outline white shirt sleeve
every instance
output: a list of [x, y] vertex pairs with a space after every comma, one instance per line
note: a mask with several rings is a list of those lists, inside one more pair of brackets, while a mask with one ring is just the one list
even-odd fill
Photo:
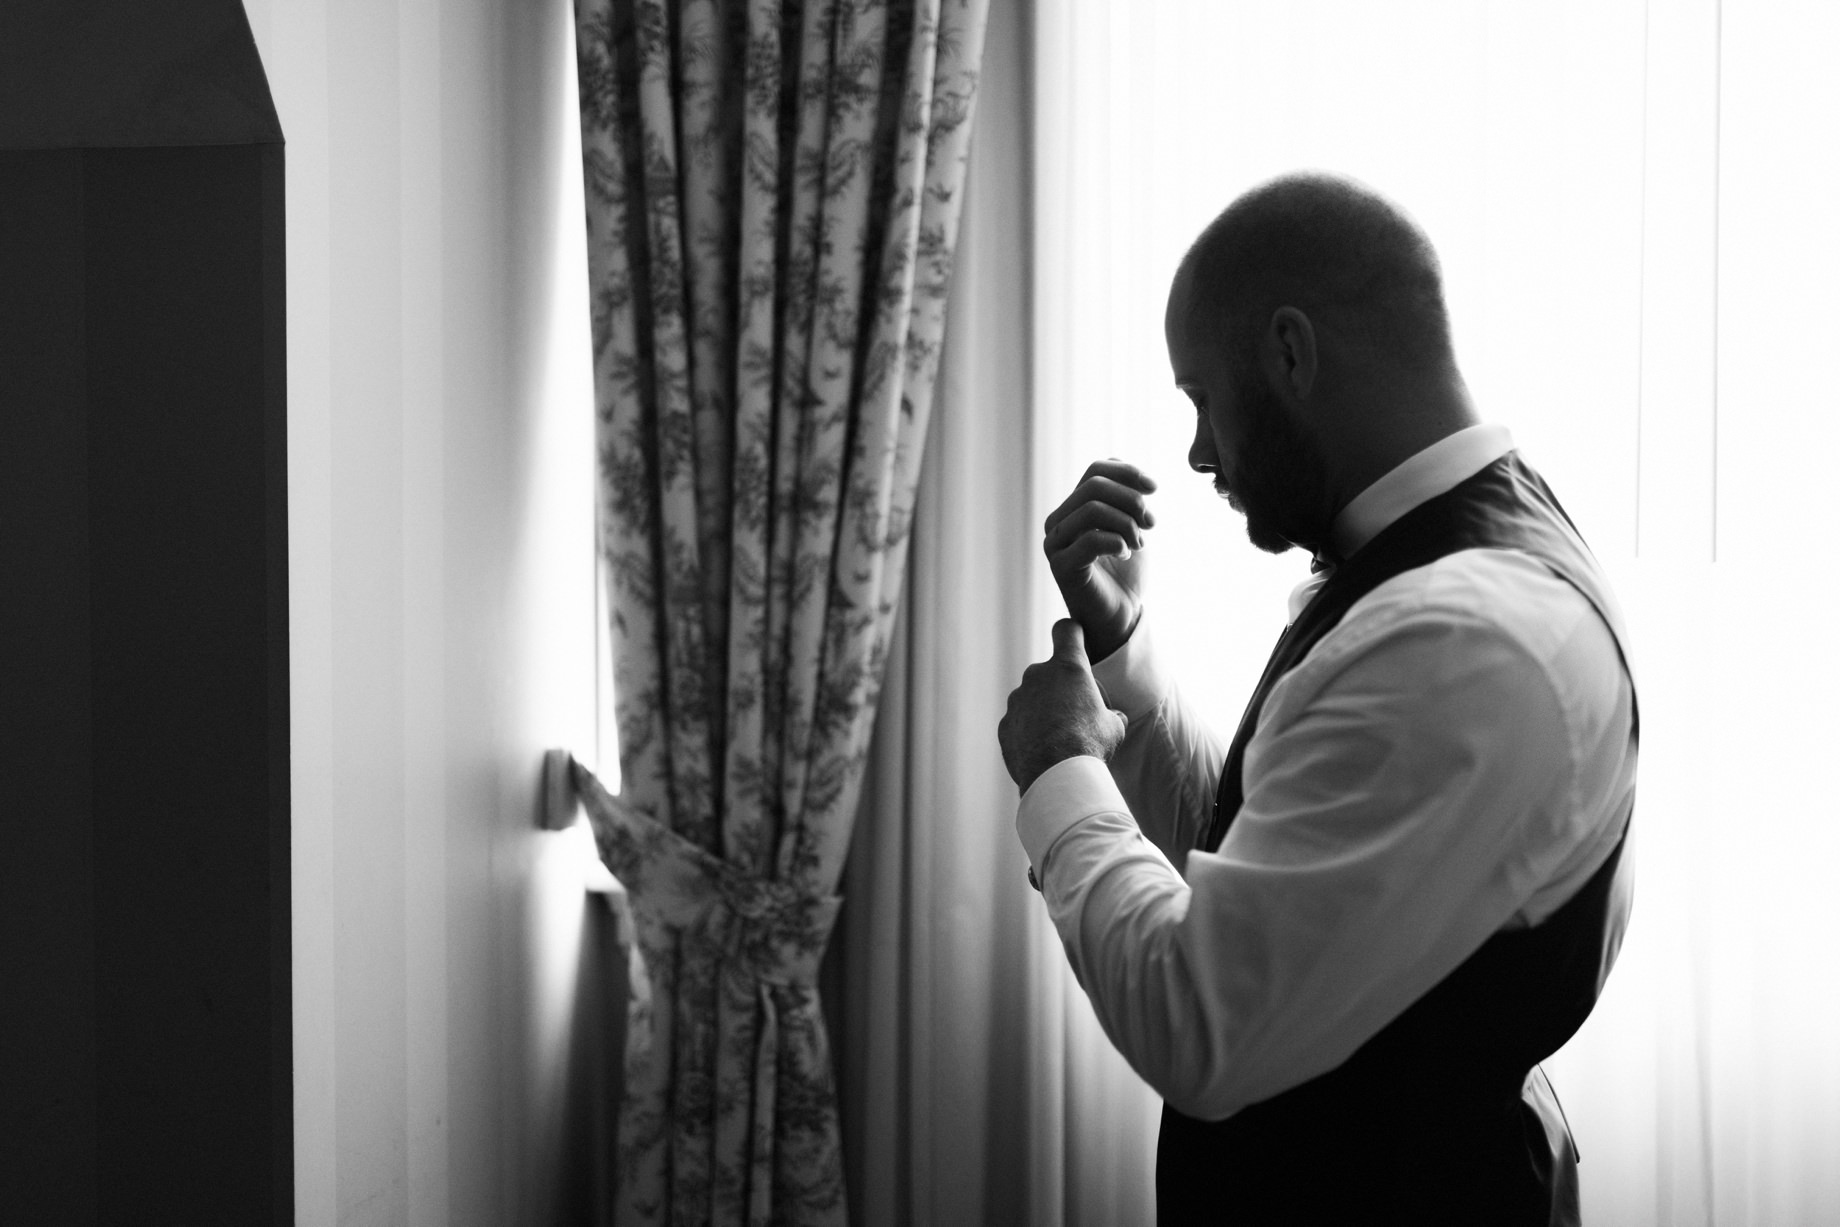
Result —
[[1128, 718], [1127, 735], [1109, 761], [1110, 775], [1142, 831], [1180, 873], [1201, 831], [1211, 819], [1219, 774], [1228, 748], [1185, 701], [1171, 678], [1164, 673], [1155, 649], [1153, 628], [1146, 614], [1125, 644], [1094, 666], [1094, 676], [1109, 704]]
[[[1576, 592], [1533, 565], [1501, 573], [1523, 602], [1513, 628], [1476, 611], [1500, 599], [1478, 600], [1462, 569], [1437, 565], [1377, 589], [1269, 695], [1244, 762], [1245, 803], [1220, 850], [1187, 855], [1186, 879], [1152, 833], [1095, 759], [1068, 760], [1043, 774], [1022, 801], [1017, 827], [1072, 965], [1109, 1037], [1143, 1077], [1180, 1111], [1215, 1120], [1333, 1069], [1562, 877], [1579, 880], [1598, 864], [1580, 845], [1600, 846], [1633, 779], [1633, 748], [1604, 734], [1627, 709], [1627, 683], [1608, 632]], [[1185, 766], [1175, 783], [1133, 801], [1181, 814], [1168, 800], [1206, 782]], [[1158, 705], [1144, 709], [1146, 746], [1187, 747], [1179, 721], [1165, 734], [1153, 728]]]

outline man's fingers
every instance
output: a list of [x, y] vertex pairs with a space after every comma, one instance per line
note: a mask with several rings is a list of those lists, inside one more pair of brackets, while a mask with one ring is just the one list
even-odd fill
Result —
[[1085, 534], [1096, 531], [1114, 535], [1133, 549], [1143, 548], [1144, 529], [1138, 520], [1117, 507], [1095, 502], [1084, 504], [1051, 526], [1044, 538], [1044, 550], [1051, 555], [1067, 548]]
[[1132, 555], [1132, 547], [1126, 539], [1116, 534], [1094, 529], [1082, 534], [1072, 542], [1058, 550], [1050, 549], [1046, 551], [1051, 569], [1057, 577], [1069, 576], [1088, 566], [1098, 558], [1112, 556], [1127, 559]]
[[1149, 491], [1101, 474], [1086, 477], [1078, 484], [1048, 518], [1046, 528], [1087, 503], [1098, 502], [1117, 507], [1135, 520], [1148, 526], [1155, 519], [1149, 512], [1146, 496]]
[[1115, 457], [1093, 462], [1086, 470], [1082, 478], [1105, 477], [1148, 493], [1155, 492], [1157, 484], [1149, 475], [1135, 465]]
[[1155, 521], [1145, 497], [1148, 491], [1103, 475], [1094, 475], [1083, 479], [1062, 503], [1045, 519], [1044, 533], [1052, 533], [1061, 522], [1090, 504], [1115, 508], [1131, 521], [1145, 528], [1153, 526]]
[[1084, 666], [1088, 664], [1085, 650], [1083, 626], [1071, 618], [1057, 620], [1052, 629], [1054, 659], [1070, 661]]

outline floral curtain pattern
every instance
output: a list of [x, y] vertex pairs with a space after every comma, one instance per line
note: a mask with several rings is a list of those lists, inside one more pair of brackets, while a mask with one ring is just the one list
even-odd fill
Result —
[[578, 0], [577, 19], [598, 426], [601, 546], [609, 577], [622, 792], [613, 798], [579, 765], [575, 775], [604, 859], [631, 892], [649, 984], [636, 996], [620, 1134], [618, 1221], [625, 1223], [843, 1223], [846, 1211], [832, 1069], [814, 978], [833, 921], [899, 587], [941, 339], [987, 0]]

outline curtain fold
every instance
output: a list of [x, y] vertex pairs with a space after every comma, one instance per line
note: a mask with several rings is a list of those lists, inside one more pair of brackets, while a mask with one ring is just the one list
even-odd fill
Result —
[[846, 1210], [831, 1057], [814, 981], [833, 918], [902, 575], [938, 356], [983, 34], [984, 0], [750, 0], [581, 0], [577, 12], [601, 491], [600, 540], [608, 578], [622, 790], [613, 798], [581, 767], [575, 773], [604, 859], [630, 891], [650, 987], [629, 1030], [627, 1093], [621, 1116], [619, 1222], [842, 1223]]
[[1158, 1102], [1105, 1039], [1026, 877], [1026, 860], [1013, 832], [1017, 792], [1002, 763], [994, 730], [1022, 668], [1048, 651], [1051, 583], [1039, 547], [1038, 435], [1060, 431], [1060, 417], [1034, 380], [1035, 248], [1031, 35], [1028, 4], [1005, 4], [991, 11], [942, 362], [915, 516], [910, 573], [888, 663], [880, 717], [845, 879], [845, 903], [825, 969], [826, 1004], [836, 1022], [852, 1221], [883, 1227], [981, 1223], [1075, 1227], [1154, 1221], [1150, 1189]]
[[1039, 900], [1026, 884], [1026, 861], [1012, 831], [1016, 790], [1001, 761], [994, 733], [1008, 691], [1027, 662], [1030, 643], [1028, 575], [1041, 559], [1027, 532], [1028, 411], [1027, 294], [1026, 164], [1019, 158], [1019, 87], [1005, 53], [1014, 16], [1007, 11], [991, 13], [977, 135], [971, 157], [952, 298], [914, 525], [910, 573], [887, 664], [882, 705], [845, 879], [846, 902], [826, 971], [838, 1048], [853, 1222], [876, 1225], [1030, 1223], [1027, 1144], [1031, 1081], [1057, 1065], [1029, 1020], [1029, 954]]

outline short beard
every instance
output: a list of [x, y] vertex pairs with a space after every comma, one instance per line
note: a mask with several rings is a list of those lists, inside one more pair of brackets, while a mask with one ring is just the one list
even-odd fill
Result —
[[1238, 400], [1245, 419], [1244, 444], [1230, 481], [1226, 474], [1217, 474], [1214, 483], [1217, 493], [1246, 518], [1248, 538], [1257, 549], [1279, 555], [1296, 546], [1317, 549], [1326, 541], [1328, 527], [1322, 512], [1328, 486], [1327, 469], [1313, 441], [1289, 418], [1275, 395], [1259, 380], [1248, 380]]

